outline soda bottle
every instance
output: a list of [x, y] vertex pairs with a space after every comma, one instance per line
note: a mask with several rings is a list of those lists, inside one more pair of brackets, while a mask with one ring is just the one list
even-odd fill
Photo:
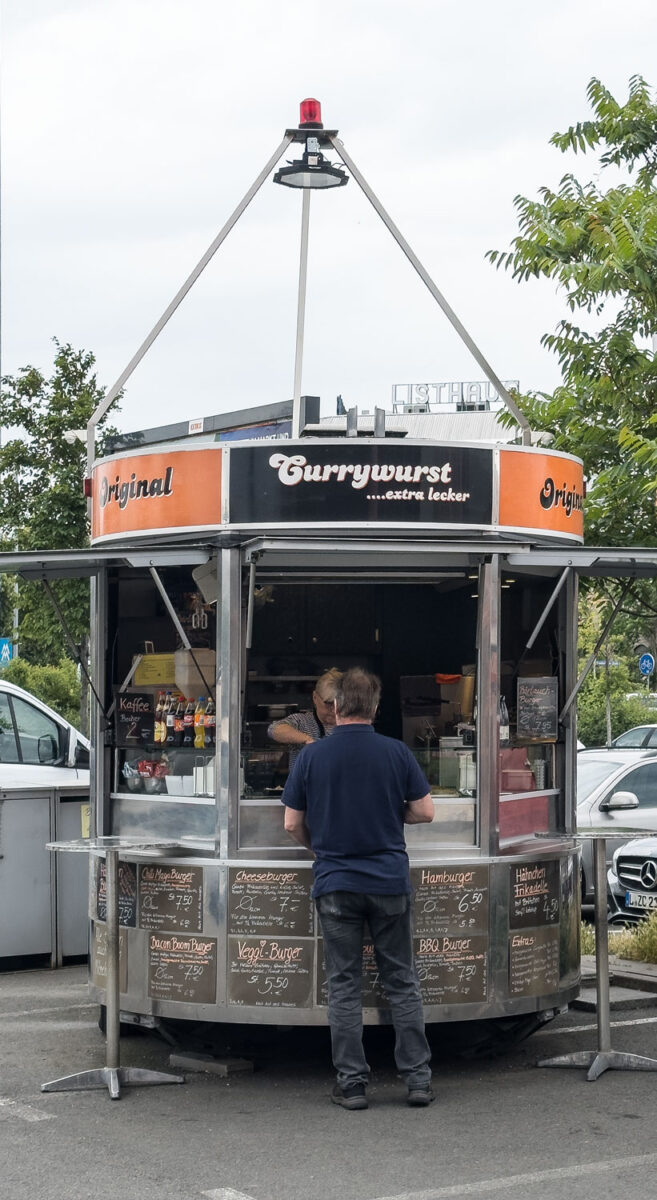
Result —
[[190, 747], [194, 745], [194, 730], [195, 708], [195, 703], [194, 699], [190, 697], [185, 708], [183, 720], [183, 730], [182, 745]]
[[510, 741], [510, 734], [509, 717], [505, 698], [501, 694], [499, 706], [499, 733], [501, 746], [508, 746]]
[[176, 746], [181, 746], [183, 743], [184, 723], [185, 703], [185, 699], [181, 694], [175, 711], [174, 724], [174, 741]]
[[165, 725], [165, 743], [171, 746], [175, 744], [175, 700], [171, 693], [167, 693], [168, 698], [168, 702], [166, 710]]
[[160, 691], [155, 708], [154, 729], [154, 742], [159, 743], [164, 740], [162, 736], [163, 711], [165, 698], [165, 691]]
[[209, 747], [214, 748], [216, 740], [216, 723], [215, 706], [211, 696], [208, 700], [204, 718], [205, 740], [205, 748]]
[[200, 696], [196, 707], [194, 717], [194, 747], [202, 750], [205, 746], [205, 730], [204, 723], [206, 707], [205, 698]]

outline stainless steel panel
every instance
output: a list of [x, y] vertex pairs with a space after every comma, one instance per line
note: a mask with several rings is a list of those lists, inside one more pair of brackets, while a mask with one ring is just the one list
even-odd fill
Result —
[[28, 794], [22, 793], [0, 797], [0, 937], [0, 957], [54, 953], [54, 888], [51, 883], [51, 856], [45, 845], [52, 837], [52, 792]]

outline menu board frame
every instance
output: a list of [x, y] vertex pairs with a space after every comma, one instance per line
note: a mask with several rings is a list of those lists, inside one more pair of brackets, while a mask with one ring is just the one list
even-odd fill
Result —
[[559, 704], [558, 700], [559, 682], [556, 676], [522, 676], [517, 679], [516, 701], [516, 737], [523, 741], [556, 743], [558, 735], [558, 724]]

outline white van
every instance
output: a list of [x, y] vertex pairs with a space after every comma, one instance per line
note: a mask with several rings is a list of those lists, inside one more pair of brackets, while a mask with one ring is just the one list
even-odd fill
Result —
[[23, 689], [7, 681], [0, 680], [0, 790], [11, 790], [24, 787], [60, 788], [75, 785], [89, 786], [89, 757], [90, 745], [88, 739], [45, 704]]

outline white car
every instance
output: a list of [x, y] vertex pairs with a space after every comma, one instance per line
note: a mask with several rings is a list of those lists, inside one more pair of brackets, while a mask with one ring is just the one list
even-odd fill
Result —
[[[580, 751], [577, 756], [577, 829], [585, 833], [588, 828], [605, 829], [608, 835], [606, 846], [608, 868], [615, 849], [628, 840], [628, 830], [636, 829], [638, 834], [647, 830], [657, 830], [657, 749], [605, 749]], [[593, 899], [593, 865], [592, 842], [584, 840], [582, 848], [582, 903], [591, 903]]]
[[89, 757], [90, 745], [87, 738], [45, 704], [23, 689], [7, 681], [0, 680], [0, 790], [7, 791], [28, 787], [65, 787], [72, 784], [89, 786]]

